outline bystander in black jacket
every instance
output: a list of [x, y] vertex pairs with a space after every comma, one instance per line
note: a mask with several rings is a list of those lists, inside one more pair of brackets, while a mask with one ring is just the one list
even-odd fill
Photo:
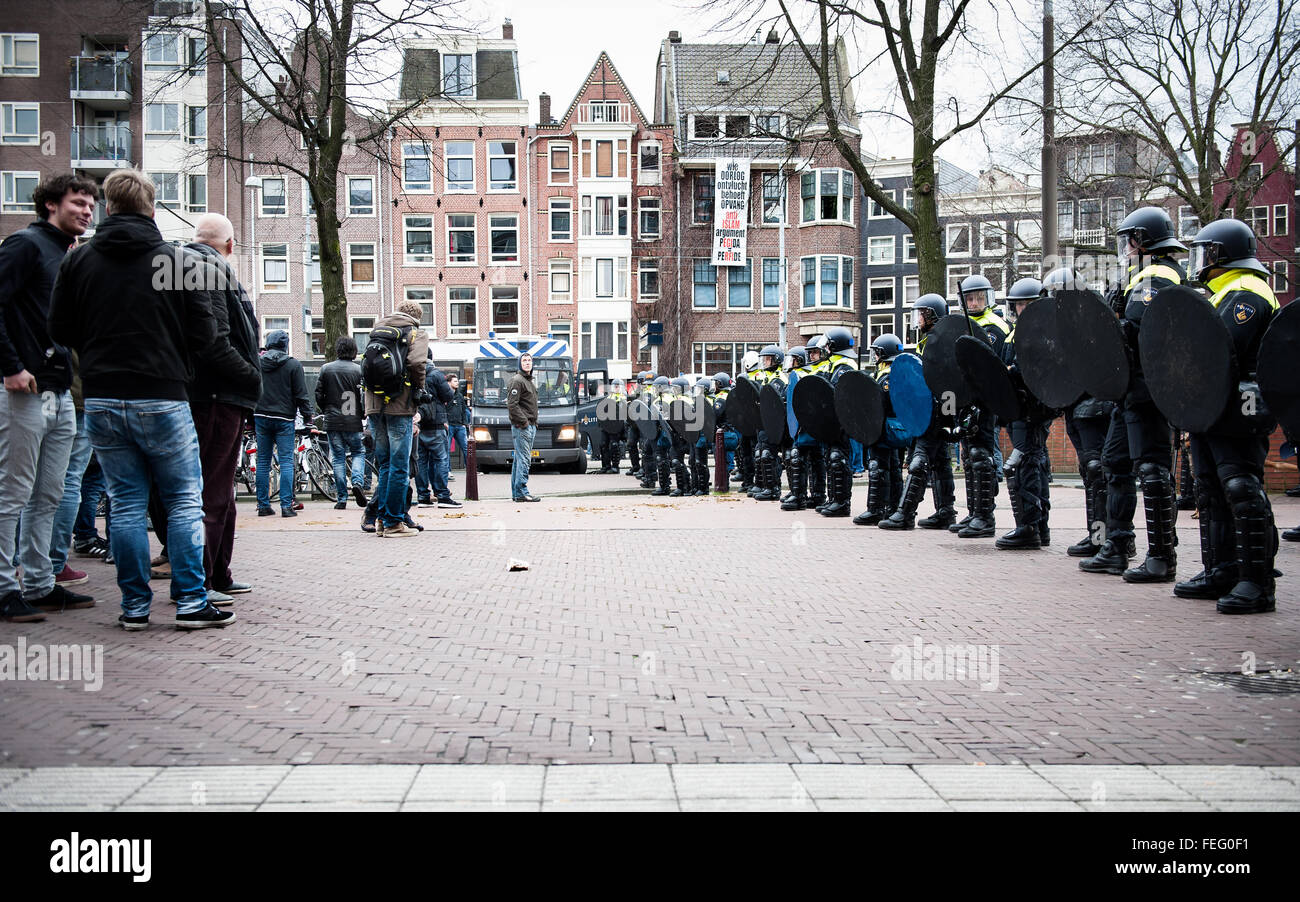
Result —
[[64, 391], [70, 389], [72, 378], [69, 352], [51, 339], [47, 323], [55, 277], [68, 249], [75, 239], [46, 221], [39, 220], [9, 236], [0, 247], [0, 375], [12, 376], [26, 369], [35, 377], [38, 391]]
[[139, 214], [114, 214], [103, 220], [91, 242], [67, 254], [55, 282], [49, 317], [49, 336], [77, 352], [85, 398], [189, 401], [187, 388], [193, 380], [196, 362], [202, 361], [214, 343], [216, 328], [208, 292], [184, 289], [183, 273], [176, 273], [177, 255], [187, 253], [164, 242], [153, 219]]
[[448, 424], [447, 404], [453, 400], [453, 393], [442, 371], [430, 364], [426, 369], [426, 388], [432, 396], [432, 400], [419, 406], [421, 417], [421, 427], [429, 426], [440, 427]]
[[207, 288], [213, 312], [216, 334], [213, 344], [198, 363], [191, 391], [191, 401], [222, 403], [250, 410], [256, 407], [261, 393], [261, 375], [255, 326], [246, 313], [244, 291], [235, 273], [217, 250], [206, 244], [195, 242], [186, 246], [186, 253], [195, 254], [204, 267], [202, 284]]
[[453, 391], [453, 398], [446, 406], [448, 423], [453, 426], [469, 426], [469, 415], [468, 406], [462, 390]]
[[267, 337], [266, 343], [267, 351], [261, 356], [262, 394], [255, 410], [255, 415], [293, 421], [296, 413], [301, 413], [304, 424], [310, 424], [313, 416], [311, 402], [307, 392], [305, 377], [301, 363], [287, 353], [290, 335], [283, 330], [274, 330]]
[[361, 387], [362, 373], [360, 364], [354, 359], [337, 359], [326, 364], [321, 368], [315, 391], [316, 406], [324, 416], [324, 428], [326, 432], [352, 433], [361, 432], [364, 406]]

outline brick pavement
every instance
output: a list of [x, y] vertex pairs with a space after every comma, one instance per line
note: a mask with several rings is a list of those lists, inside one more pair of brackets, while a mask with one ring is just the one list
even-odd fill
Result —
[[[1055, 546], [1041, 553], [996, 553], [990, 540], [967, 541], [927, 532], [893, 535], [737, 498], [648, 500], [634, 495], [550, 499], [534, 506], [487, 500], [454, 514], [421, 509], [424, 536], [390, 543], [357, 531], [357, 516], [314, 501], [296, 521], [240, 516], [235, 573], [259, 587], [236, 603], [240, 621], [228, 629], [186, 633], [170, 628], [171, 608], [159, 604], [151, 630], [127, 635], [113, 626], [118, 612], [109, 567], [88, 563], [100, 607], [54, 615], [40, 624], [0, 624], [0, 642], [103, 644], [105, 675], [101, 692], [53, 682], [0, 682], [1, 767], [406, 764], [710, 763], [955, 765], [1300, 765], [1300, 695], [1259, 690], [1295, 686], [1289, 678], [1240, 678], [1244, 654], [1253, 655], [1256, 670], [1299, 669], [1300, 609], [1296, 588], [1300, 546], [1283, 543], [1277, 614], [1235, 618], [1217, 616], [1211, 603], [1176, 600], [1167, 586], [1139, 587], [1081, 573], [1063, 551], [1083, 525], [1078, 491], [1055, 491]], [[919, 646], [976, 645], [987, 673], [941, 673], [890, 673]], [[1184, 570], [1194, 566], [1195, 525], [1180, 519]], [[1276, 497], [1280, 524], [1300, 521], [1300, 503]], [[590, 477], [612, 487], [626, 489], [630, 477]], [[506, 572], [511, 557], [530, 562], [528, 571]]]

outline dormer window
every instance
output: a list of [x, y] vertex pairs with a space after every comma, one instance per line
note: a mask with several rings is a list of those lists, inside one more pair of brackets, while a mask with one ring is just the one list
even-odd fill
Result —
[[474, 97], [474, 87], [473, 56], [469, 54], [444, 54], [443, 59], [443, 88], [445, 96], [454, 97]]
[[730, 80], [729, 71], [719, 69], [716, 74], [717, 80], [717, 84], [729, 84]]

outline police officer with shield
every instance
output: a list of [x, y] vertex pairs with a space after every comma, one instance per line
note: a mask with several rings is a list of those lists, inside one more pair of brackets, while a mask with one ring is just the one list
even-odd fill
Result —
[[[752, 436], [740, 436], [735, 454], [737, 473], [730, 478], [734, 482], [740, 482], [742, 491], [752, 495], [754, 487], [756, 454], [756, 438]], [[761, 380], [756, 379], [759, 369], [760, 358], [756, 351], [746, 351], [742, 358], [742, 369], [745, 377], [760, 384]]]
[[[826, 504], [817, 508], [819, 514], [829, 517], [846, 517], [851, 515], [851, 500], [853, 483], [852, 454], [849, 436], [841, 430], [838, 440], [825, 446], [826, 476]], [[845, 327], [832, 327], [822, 336], [818, 336], [808, 343], [810, 367], [813, 374], [820, 375], [835, 385], [842, 373], [858, 370], [857, 360], [846, 353], [854, 347], [853, 333]]]
[[1271, 274], [1256, 257], [1256, 239], [1249, 227], [1237, 219], [1223, 219], [1204, 226], [1192, 241], [1188, 271], [1210, 291], [1210, 301], [1228, 329], [1242, 386], [1241, 398], [1230, 398], [1226, 412], [1208, 432], [1190, 435], [1204, 570], [1195, 577], [1176, 584], [1174, 591], [1178, 597], [1217, 600], [1217, 610], [1224, 614], [1251, 614], [1275, 611], [1274, 559], [1279, 545], [1271, 507], [1263, 482], [1265, 457], [1276, 421], [1256, 404], [1257, 388], [1251, 396], [1261, 340], [1279, 306], [1267, 280]]
[[[901, 453], [905, 450], [892, 441], [886, 429], [879, 441], [865, 449], [867, 460], [868, 490], [867, 509], [853, 519], [854, 525], [877, 525], [896, 507], [902, 496], [903, 486]], [[893, 359], [903, 351], [903, 344], [897, 335], [886, 333], [877, 337], [871, 344], [871, 355], [876, 367], [875, 378], [884, 395], [884, 414], [887, 419], [894, 415], [889, 399], [889, 374]]]
[[[1123, 287], [1114, 289], [1107, 298], [1120, 320], [1129, 354], [1130, 378], [1128, 391], [1113, 411], [1101, 459], [1107, 481], [1106, 533], [1100, 551], [1079, 563], [1081, 571], [1122, 575], [1126, 583], [1174, 582], [1176, 569], [1175, 534], [1176, 501], [1172, 477], [1172, 428], [1153, 402], [1141, 370], [1138, 336], [1144, 311], [1160, 289], [1185, 282], [1184, 269], [1170, 254], [1187, 249], [1176, 238], [1173, 224], [1165, 209], [1144, 206], [1131, 213], [1117, 228], [1117, 256], [1128, 277]], [[1136, 501], [1136, 478], [1142, 482], [1149, 552], [1142, 566], [1128, 568]]]
[[[689, 445], [689, 464], [692, 490], [695, 496], [707, 496], [710, 492], [709, 455], [714, 445], [714, 437], [711, 430], [707, 435], [702, 431], [697, 439]], [[694, 384], [694, 394], [691, 400], [697, 411], [691, 415], [698, 418], [703, 415], [697, 409], [703, 405], [714, 406], [713, 387], [713, 380], [701, 376]]]
[[[601, 442], [599, 450], [601, 467], [597, 474], [617, 474], [621, 466], [622, 454], [622, 441], [626, 434], [626, 425], [622, 432], [613, 434], [604, 430], [600, 430]], [[625, 407], [626, 397], [617, 382], [610, 382], [606, 388], [604, 383], [599, 384], [599, 388], [605, 388], [604, 395], [605, 401], [621, 410]]]
[[[806, 430], [800, 429], [786, 455], [786, 468], [791, 491], [781, 499], [781, 509], [787, 511], [799, 511], [809, 506], [809, 477], [813, 458], [820, 458], [821, 450], [820, 444]], [[800, 379], [812, 372], [809, 361], [809, 354], [804, 346], [795, 346], [788, 350], [786, 358], [790, 365], [789, 372]], [[822, 490], [814, 489], [814, 501], [819, 504], [823, 501]]]
[[[641, 452], [642, 438], [639, 426], [635, 419], [629, 417], [626, 434], [629, 462], [629, 469], [626, 474], [641, 478], [642, 473], [641, 464]], [[636, 376], [636, 389], [629, 391], [628, 398], [629, 410], [633, 401], [644, 398], [648, 391], [648, 384], [652, 374], [648, 371], [643, 371]]]
[[[759, 429], [755, 438], [754, 471], [754, 484], [750, 494], [755, 500], [776, 501], [780, 499], [781, 470], [781, 450], [780, 437], [773, 438], [767, 435], [766, 430]], [[759, 351], [759, 368], [751, 376], [751, 381], [760, 386], [781, 379], [781, 368], [785, 355], [777, 345], [767, 345]]]
[[723, 372], [719, 372], [712, 377], [716, 427], [724, 432], [724, 449], [727, 458], [725, 472], [730, 474], [733, 468], [734, 460], [740, 440], [739, 432], [726, 419], [726, 403], [733, 384], [730, 374]]
[[[650, 489], [655, 488], [658, 465], [658, 426], [652, 421], [648, 419], [642, 421], [638, 428], [640, 439], [641, 476], [640, 487]], [[658, 399], [660, 392], [668, 388], [668, 380], [666, 376], [659, 376], [652, 372], [648, 371], [642, 374], [645, 378], [644, 388], [639, 397], [649, 414], [658, 409]]]

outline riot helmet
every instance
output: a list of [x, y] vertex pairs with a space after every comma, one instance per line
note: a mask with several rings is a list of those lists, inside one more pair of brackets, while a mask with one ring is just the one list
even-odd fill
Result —
[[672, 379], [670, 384], [675, 394], [684, 394], [691, 388], [691, 381], [686, 377], [680, 376]]
[[871, 357], [873, 362], [877, 363], [889, 360], [903, 351], [903, 344], [899, 337], [892, 333], [886, 333], [877, 337], [871, 344]]
[[828, 353], [842, 353], [854, 348], [854, 338], [852, 332], [846, 327], [833, 327], [825, 333], [825, 347]]
[[742, 371], [749, 372], [757, 368], [759, 361], [759, 353], [752, 350], [745, 352], [742, 358]]
[[913, 303], [913, 328], [923, 333], [928, 333], [934, 326], [940, 318], [948, 315], [948, 303], [940, 294], [930, 293], [917, 298]]
[[1053, 296], [1062, 291], [1075, 289], [1081, 286], [1081, 282], [1072, 268], [1068, 267], [1060, 267], [1045, 275], [1041, 283], [1041, 291], [1043, 296]]
[[817, 335], [806, 341], [805, 346], [809, 361], [815, 364], [828, 357], [828, 343], [825, 335]]
[[1007, 318], [1014, 323], [1020, 313], [1028, 303], [1039, 298], [1043, 292], [1043, 283], [1034, 278], [1023, 278], [1014, 283], [1007, 293]]
[[729, 390], [732, 386], [732, 378], [727, 372], [720, 372], [711, 377], [715, 387], [715, 391]]
[[1161, 207], [1145, 206], [1135, 210], [1122, 221], [1116, 230], [1116, 251], [1120, 265], [1125, 266], [1134, 255], [1152, 255], [1158, 251], [1169, 252], [1188, 249], [1177, 240], [1174, 225], [1167, 211]]
[[771, 363], [764, 365], [763, 369], [773, 370], [779, 367], [783, 361], [785, 354], [778, 346], [773, 344], [765, 346], [760, 350], [759, 355], [760, 361], [764, 358], [771, 358]]
[[699, 377], [694, 384], [694, 388], [697, 394], [706, 394], [712, 391], [713, 381], [705, 377]]
[[665, 391], [671, 388], [671, 384], [669, 378], [666, 376], [656, 376], [653, 380], [652, 384], [655, 389], [661, 392]]
[[964, 305], [968, 313], [972, 316], [979, 316], [994, 305], [995, 290], [987, 278], [979, 274], [973, 274], [962, 280], [959, 286], [959, 294], [964, 301]]
[[1191, 252], [1188, 261], [1188, 270], [1194, 279], [1202, 283], [1208, 282], [1211, 270], [1245, 269], [1267, 278], [1271, 274], [1257, 256], [1257, 244], [1255, 234], [1244, 222], [1234, 219], [1221, 219], [1204, 226], [1192, 240]]
[[786, 356], [787, 369], [794, 369], [808, 366], [808, 353], [804, 346], [795, 346], [788, 350]]

